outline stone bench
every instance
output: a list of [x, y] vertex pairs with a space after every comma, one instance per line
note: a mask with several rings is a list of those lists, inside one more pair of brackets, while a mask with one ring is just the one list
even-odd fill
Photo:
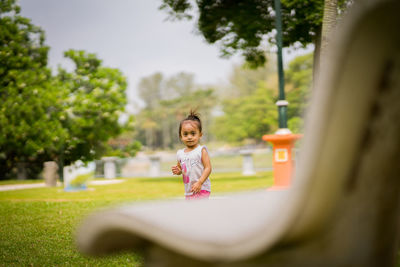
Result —
[[291, 189], [281, 191], [263, 191], [228, 195], [225, 199], [187, 202], [183, 201], [158, 201], [128, 205], [96, 213], [88, 217], [78, 229], [77, 241], [80, 251], [94, 256], [127, 249], [143, 254], [147, 266], [393, 266], [397, 255], [400, 181], [400, 14], [400, 0], [367, 0], [358, 1], [359, 7], [352, 12], [334, 38], [328, 67], [322, 71], [307, 117], [305, 133], [301, 151], [302, 155]]

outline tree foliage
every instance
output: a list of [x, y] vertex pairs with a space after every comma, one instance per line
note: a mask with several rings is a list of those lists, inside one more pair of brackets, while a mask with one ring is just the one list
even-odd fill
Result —
[[308, 106], [312, 83], [313, 57], [312, 53], [307, 54], [299, 56], [294, 59], [290, 62], [286, 71], [285, 79], [286, 87], [287, 92], [286, 97], [289, 103], [287, 112], [288, 118], [288, 123], [289, 129], [293, 132], [302, 132], [303, 124], [303, 119], [305, 111]]
[[[265, 44], [263, 47], [263, 40], [268, 39], [270, 43], [275, 43], [273, 34], [275, 27], [275, 21], [274, 0], [203, 0], [199, 1], [181, 0], [163, 0], [163, 4], [159, 7], [168, 13], [170, 18], [187, 19], [197, 18], [197, 27], [199, 31], [208, 43], [219, 43], [223, 56], [229, 56], [237, 52], [241, 52], [245, 59], [254, 66], [259, 66], [265, 64]], [[310, 43], [314, 43], [319, 40], [322, 24], [324, 0], [281, 0], [283, 36], [283, 45], [287, 47], [297, 43], [305, 46]], [[343, 7], [345, 0], [339, 0], [339, 8]]]
[[274, 104], [276, 99], [273, 90], [266, 88], [265, 83], [261, 82], [255, 92], [250, 95], [244, 97], [228, 99], [223, 102], [223, 109], [224, 115], [216, 118], [213, 127], [213, 132], [219, 140], [222, 140], [230, 142], [241, 142], [250, 139], [261, 142], [262, 135], [273, 132], [277, 127], [277, 115], [276, 108]]
[[[47, 60], [49, 47], [45, 45], [45, 34], [40, 28], [32, 24], [29, 19], [20, 16], [20, 8], [14, 0], [5, 0], [0, 2], [0, 146], [0, 179], [18, 177], [22, 179], [29, 177], [35, 179], [43, 167], [43, 161], [56, 160], [61, 163], [69, 164], [77, 160], [88, 161], [98, 157], [109, 151], [107, 145], [107, 140], [120, 134], [132, 124], [132, 119], [128, 119], [126, 124], [119, 123], [119, 117], [124, 111], [126, 100], [125, 92], [126, 86], [126, 79], [119, 70], [103, 67], [100, 60], [93, 54], [71, 50], [66, 52], [65, 56], [69, 58], [76, 64], [75, 71], [69, 72], [60, 68], [57, 77], [53, 76], [47, 65]], [[128, 147], [130, 153], [134, 153], [138, 144]]]
[[62, 94], [54, 86], [50, 70], [46, 67], [48, 48], [44, 43], [44, 33], [40, 28], [35, 26], [27, 19], [19, 15], [20, 9], [13, 1], [2, 1], [0, 7], [0, 111], [0, 171], [5, 179], [13, 175], [17, 166], [20, 170], [20, 178], [24, 178], [28, 175], [37, 173], [40, 169], [34, 167], [37, 163], [46, 159], [59, 149], [59, 144], [56, 139], [57, 136], [64, 137], [67, 133], [57, 118], [60, 114], [61, 106], [60, 98]]
[[68, 131], [68, 137], [62, 140], [63, 148], [59, 156], [67, 164], [80, 160], [86, 162], [97, 158], [103, 154], [106, 149], [105, 145], [107, 140], [111, 137], [115, 137], [122, 133], [125, 126], [119, 123], [119, 117], [123, 112], [127, 103], [125, 91], [127, 86], [126, 79], [119, 70], [102, 66], [102, 62], [93, 54], [82, 51], [68, 50], [64, 55], [75, 63], [75, 68], [72, 72], [68, 72], [60, 67], [58, 77], [59, 87], [63, 86], [68, 93], [64, 103], [65, 112], [62, 118], [63, 125]]

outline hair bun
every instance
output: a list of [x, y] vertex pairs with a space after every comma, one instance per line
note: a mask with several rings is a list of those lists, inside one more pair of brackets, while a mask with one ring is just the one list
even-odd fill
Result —
[[194, 110], [190, 110], [190, 114], [188, 115], [187, 119], [192, 120], [196, 120], [200, 121], [200, 115]]

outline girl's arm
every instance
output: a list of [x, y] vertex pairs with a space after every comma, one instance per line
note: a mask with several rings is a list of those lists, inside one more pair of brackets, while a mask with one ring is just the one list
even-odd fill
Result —
[[209, 176], [212, 170], [212, 168], [209, 155], [205, 147], [202, 150], [202, 156], [201, 158], [204, 168], [203, 172], [201, 176], [197, 182], [192, 186], [191, 191], [194, 193], [198, 193], [201, 191], [201, 187], [202, 185]]
[[176, 175], [178, 175], [182, 174], [182, 171], [179, 161], [178, 161], [176, 166], [172, 166], [172, 173]]

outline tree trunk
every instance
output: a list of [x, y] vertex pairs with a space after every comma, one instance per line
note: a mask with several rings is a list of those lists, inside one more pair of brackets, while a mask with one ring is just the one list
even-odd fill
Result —
[[322, 27], [321, 38], [320, 64], [320, 67], [324, 68], [324, 66], [326, 63], [325, 58], [327, 53], [327, 49], [332, 33], [336, 27], [337, 17], [337, 0], [325, 0], [324, 7], [324, 11]]
[[329, 39], [332, 32], [335, 29], [337, 20], [337, 0], [325, 0], [324, 5], [324, 10], [322, 26], [321, 30], [318, 32], [314, 42], [315, 47], [314, 51], [313, 70], [313, 85], [312, 87], [314, 91], [318, 88], [315, 88], [317, 78], [318, 78], [319, 74], [326, 63], [325, 60], [328, 45], [330, 40]]
[[315, 88], [316, 78], [317, 80], [320, 65], [321, 39], [321, 29], [319, 29], [317, 33], [316, 37], [314, 41], [314, 50], [313, 63], [312, 82], [312, 90], [316, 89]]

